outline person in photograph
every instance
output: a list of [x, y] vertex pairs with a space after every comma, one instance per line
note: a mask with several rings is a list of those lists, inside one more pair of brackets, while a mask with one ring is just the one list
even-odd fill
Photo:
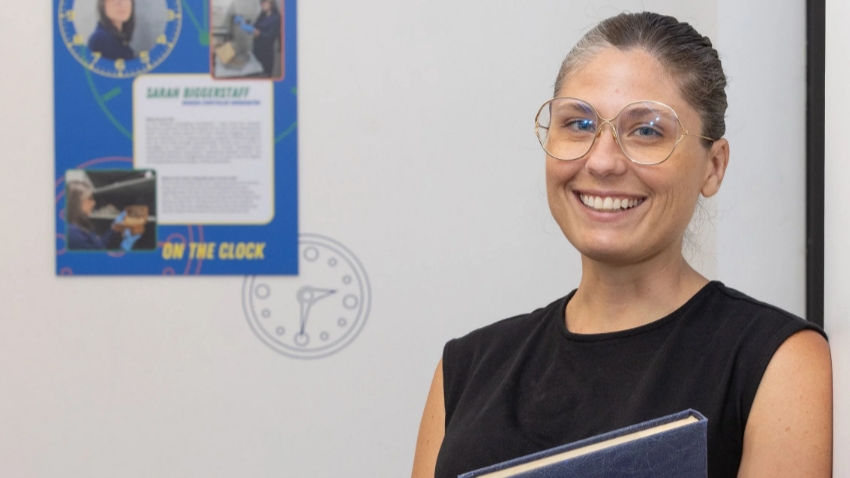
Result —
[[274, 70], [276, 50], [275, 46], [281, 35], [281, 16], [275, 1], [271, 0], [260, 0], [261, 11], [254, 24], [254, 30], [253, 53], [262, 66], [264, 76], [271, 77]]
[[129, 60], [135, 58], [137, 54], [129, 47], [135, 26], [135, 9], [134, 0], [97, 0], [97, 7], [99, 20], [95, 29], [88, 41], [88, 50], [101, 54], [103, 58], [111, 60]]
[[[707, 420], [707, 478], [828, 478], [832, 467], [832, 377], [829, 346], [822, 328], [698, 273], [683, 256], [687, 228], [700, 201], [718, 194], [731, 156], [726, 134], [727, 78], [711, 40], [673, 17], [646, 12], [624, 13], [604, 20], [585, 34], [564, 59], [554, 83], [553, 96], [538, 108], [534, 126], [541, 146], [548, 206], [563, 234], [581, 258], [581, 277], [577, 288], [535, 311], [496, 322], [446, 342], [422, 416], [412, 478], [455, 478], [464, 473], [685, 410], [698, 410]], [[761, 112], [749, 111], [747, 117], [756, 119]]]
[[91, 220], [91, 215], [94, 209], [96, 202], [93, 196], [93, 187], [87, 183], [80, 181], [69, 181], [67, 185], [67, 211], [67, 241], [68, 249], [75, 250], [93, 250], [122, 249], [126, 251], [132, 250], [133, 246], [142, 234], [132, 236], [129, 229], [124, 229], [122, 233], [117, 232], [115, 226], [123, 221], [126, 213], [122, 212], [117, 216], [108, 230], [103, 234], [97, 234], [94, 230]]

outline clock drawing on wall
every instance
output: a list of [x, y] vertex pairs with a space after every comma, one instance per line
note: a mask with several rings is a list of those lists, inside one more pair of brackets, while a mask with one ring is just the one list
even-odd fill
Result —
[[274, 350], [289, 357], [305, 359], [322, 358], [335, 353], [349, 345], [363, 329], [369, 314], [371, 305], [371, 288], [366, 272], [352, 252], [335, 240], [317, 234], [300, 234], [299, 239], [299, 276], [285, 278], [246, 276], [243, 283], [242, 298], [245, 315], [253, 331], [263, 342]]
[[[117, 78], [129, 78], [152, 70], [164, 60], [173, 49], [179, 36], [182, 22], [182, 9], [181, 0], [107, 0], [103, 2], [96, 0], [59, 0], [57, 11], [59, 29], [63, 42], [75, 59], [87, 69], [102, 76]], [[118, 30], [114, 23], [122, 23], [122, 30]]]

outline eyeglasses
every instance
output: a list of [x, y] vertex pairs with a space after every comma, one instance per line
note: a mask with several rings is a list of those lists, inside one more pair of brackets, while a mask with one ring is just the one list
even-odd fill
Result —
[[685, 129], [674, 110], [665, 104], [649, 100], [637, 101], [626, 105], [611, 119], [602, 118], [593, 106], [583, 100], [570, 97], [556, 97], [545, 102], [538, 111], [535, 121], [535, 131], [541, 145], [548, 155], [560, 160], [571, 161], [584, 157], [601, 135], [605, 124], [611, 125], [614, 138], [627, 158], [636, 164], [649, 165], [660, 164], [669, 158], [681, 140], [686, 136], [693, 136], [714, 142], [714, 139], [692, 133]]

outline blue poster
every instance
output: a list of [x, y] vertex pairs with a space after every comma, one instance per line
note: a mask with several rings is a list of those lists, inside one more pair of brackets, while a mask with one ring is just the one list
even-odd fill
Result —
[[296, 4], [294, 0], [54, 0], [56, 272], [61, 275], [285, 275], [298, 273]]

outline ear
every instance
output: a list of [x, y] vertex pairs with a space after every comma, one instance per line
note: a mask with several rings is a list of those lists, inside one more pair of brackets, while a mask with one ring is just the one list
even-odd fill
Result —
[[723, 180], [728, 165], [730, 153], [729, 143], [724, 137], [714, 142], [708, 154], [710, 160], [706, 166], [706, 173], [701, 190], [703, 197], [711, 197], [717, 193]]

